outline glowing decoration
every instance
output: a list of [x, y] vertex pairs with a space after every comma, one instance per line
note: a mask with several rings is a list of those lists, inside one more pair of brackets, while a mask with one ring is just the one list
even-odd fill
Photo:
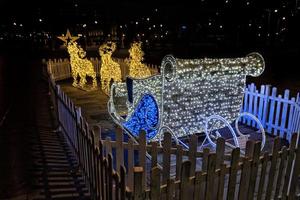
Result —
[[152, 139], [157, 133], [157, 130], [154, 128], [157, 126], [158, 122], [158, 107], [155, 100], [152, 95], [146, 94], [145, 94], [139, 102], [134, 112], [131, 116], [129, 120], [123, 123], [123, 126], [133, 134], [133, 135], [138, 136], [141, 130], [145, 130], [147, 139], [148, 140]]
[[132, 43], [131, 47], [129, 50], [130, 57], [129, 60], [126, 61], [129, 67], [129, 76], [133, 78], [145, 78], [151, 76], [151, 72], [146, 65], [142, 63], [144, 54], [141, 47], [142, 43], [140, 42], [135, 42], [133, 43]]
[[[66, 35], [67, 36], [58, 36], [58, 38], [65, 42], [65, 44], [67, 47], [68, 52], [70, 56], [70, 62], [72, 75], [73, 79], [73, 84], [71, 84], [75, 87], [86, 88], [86, 82], [87, 84], [86, 76], [90, 76], [93, 80], [92, 90], [97, 88], [97, 84], [96, 75], [93, 64], [86, 57], [86, 52], [78, 45], [76, 41], [80, 37], [72, 36], [71, 35], [68, 29]], [[80, 77], [80, 81], [77, 80], [78, 76]]]
[[[261, 55], [257, 53], [252, 53], [245, 57], [239, 58], [217, 59], [206, 58], [202, 59], [178, 59], [171, 56], [167, 56], [163, 59], [161, 67], [161, 75], [157, 75], [143, 79], [131, 79], [125, 83], [120, 83], [112, 85], [111, 96], [108, 105], [109, 112], [116, 123], [121, 125], [129, 120], [137, 108], [140, 99], [145, 95], [152, 95], [157, 103], [159, 112], [159, 122], [158, 126], [154, 128], [158, 134], [150, 140], [159, 140], [160, 136], [161, 130], [165, 128], [172, 131], [175, 136], [179, 137], [205, 131], [205, 125], [207, 118], [213, 115], [218, 115], [225, 119], [228, 123], [232, 123], [238, 118], [242, 103], [247, 75], [254, 76], [258, 76], [264, 71], [264, 61]], [[115, 98], [126, 98], [127, 113], [125, 118], [121, 117], [118, 108], [121, 106], [115, 105]], [[218, 129], [224, 127], [224, 123], [216, 123], [213, 129]]]
[[104, 93], [108, 95], [109, 94], [111, 81], [117, 82], [121, 82], [121, 72], [120, 65], [111, 58], [112, 54], [116, 49], [116, 43], [112, 42], [108, 43], [106, 43], [102, 44], [99, 48], [99, 53], [101, 57], [101, 67], [100, 71], [101, 81], [101, 87]]

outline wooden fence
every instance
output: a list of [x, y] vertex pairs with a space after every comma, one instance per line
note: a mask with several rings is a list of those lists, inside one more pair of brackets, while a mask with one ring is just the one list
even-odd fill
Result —
[[64, 94], [49, 75], [49, 83], [53, 104], [56, 110], [60, 127], [77, 158], [78, 163], [93, 199], [196, 199], [296, 199], [296, 189], [299, 181], [300, 167], [300, 149], [296, 148], [297, 140], [297, 134], [292, 134], [289, 147], [281, 147], [279, 138], [275, 139], [272, 152], [260, 152], [260, 142], [247, 141], [245, 156], [241, 156], [239, 148], [234, 149], [230, 155], [225, 154], [225, 147], [223, 138], [218, 139], [216, 150], [211, 152], [207, 147], [201, 152], [197, 151], [198, 138], [195, 134], [189, 139], [190, 149], [185, 151], [181, 146], [172, 144], [171, 135], [165, 132], [162, 148], [155, 142], [147, 145], [145, 134], [141, 132], [138, 144], [131, 140], [125, 141], [123, 133], [119, 128], [116, 132], [116, 140], [112, 142], [111, 138], [95, 140], [101, 136], [101, 127], [90, 127], [81, 115], [80, 108], [76, 107], [70, 98]]
[[[55, 81], [62, 80], [72, 77], [70, 64], [69, 59], [51, 59], [47, 61], [45, 61], [47, 64], [48, 70], [52, 76]], [[125, 80], [127, 75], [128, 75], [129, 69], [127, 64], [126, 64], [124, 59], [114, 58], [114, 60], [120, 64], [121, 71], [122, 75], [122, 79]], [[97, 58], [90, 58], [89, 60], [92, 62], [97, 76], [100, 76], [101, 62], [101, 60]], [[147, 66], [150, 70], [152, 74], [157, 74], [159, 70], [159, 66], [148, 64], [146, 64]]]
[[[265, 130], [272, 135], [287, 139], [290, 142], [293, 133], [299, 133], [300, 127], [300, 103], [299, 92], [296, 97], [290, 97], [290, 91], [286, 89], [283, 95], [277, 95], [277, 88], [269, 85], [262, 85], [259, 91], [253, 83], [246, 88], [245, 93], [242, 111], [244, 112], [248, 112], [256, 116], [261, 122]], [[250, 126], [254, 127], [258, 125], [251, 119], [243, 118], [243, 122]]]

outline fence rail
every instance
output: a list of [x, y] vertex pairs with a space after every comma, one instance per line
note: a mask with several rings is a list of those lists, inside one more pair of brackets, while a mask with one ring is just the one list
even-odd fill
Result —
[[[162, 148], [156, 141], [150, 144], [146, 143], [145, 133], [141, 133], [137, 144], [132, 140], [125, 141], [123, 133], [119, 128], [116, 132], [116, 141], [111, 141], [110, 137], [103, 140], [96, 140], [96, 135], [101, 137], [101, 127], [90, 127], [81, 115], [80, 108], [76, 107], [70, 98], [55, 83], [49, 70], [49, 83], [53, 104], [57, 112], [58, 121], [66, 139], [72, 148], [89, 189], [93, 199], [198, 199], [202, 198], [209, 199], [276, 199], [296, 199], [296, 189], [300, 172], [300, 149], [296, 148], [297, 140], [297, 134], [290, 134], [290, 146], [281, 148], [279, 138], [275, 139], [272, 152], [260, 152], [260, 142], [247, 141], [245, 155], [241, 157], [239, 148], [234, 149], [230, 154], [225, 154], [225, 147], [223, 138], [218, 139], [215, 151], [206, 148], [201, 152], [197, 151], [198, 138], [194, 134], [190, 139], [190, 147], [188, 151], [177, 145], [173, 146], [170, 134], [165, 133]], [[279, 132], [285, 130], [280, 128], [282, 123], [270, 120], [273, 115], [277, 118], [282, 116], [275, 113], [271, 114], [267, 112], [269, 106], [273, 107], [279, 103], [284, 106], [278, 110], [283, 110], [287, 107], [288, 111], [282, 111], [283, 116], [300, 115], [295, 112], [297, 105], [292, 106], [293, 98], [290, 100], [278, 98], [274, 95], [270, 98], [264, 97], [265, 93], [250, 89], [246, 93], [245, 100], [246, 110], [252, 111], [264, 120], [267, 129], [273, 124], [276, 124], [270, 128], [277, 128]], [[287, 123], [290, 131], [296, 130], [298, 120], [287, 122], [293, 118], [286, 118]], [[265, 107], [252, 107], [250, 102], [259, 102], [259, 105], [268, 105]], [[246, 118], [245, 123], [253, 123]], [[147, 157], [147, 153], [152, 157], [150, 161]], [[246, 100], [247, 96], [253, 100]]]

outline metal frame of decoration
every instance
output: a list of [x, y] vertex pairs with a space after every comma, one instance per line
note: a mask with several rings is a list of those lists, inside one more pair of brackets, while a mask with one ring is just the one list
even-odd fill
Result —
[[[158, 121], [156, 125], [149, 130], [156, 132], [154, 137], [148, 137], [148, 141], [161, 141], [164, 130], [167, 129], [173, 136], [176, 142], [182, 144], [188, 148], [179, 138], [185, 136], [202, 132], [206, 132], [206, 138], [212, 146], [215, 146], [212, 137], [210, 128], [212, 121], [220, 120], [223, 124], [218, 123], [214, 124], [213, 130], [217, 130], [226, 126], [230, 129], [234, 140], [234, 146], [239, 146], [239, 139], [246, 137], [238, 130], [238, 121], [240, 117], [245, 116], [249, 117], [256, 121], [261, 130], [263, 142], [262, 149], [265, 141], [265, 133], [259, 120], [254, 116], [249, 113], [240, 113], [246, 81], [246, 76], [258, 76], [264, 71], [264, 59], [259, 53], [252, 53], [244, 57], [240, 58], [218, 59], [212, 59], [208, 58], [190, 60], [173, 58], [170, 54], [163, 59], [161, 67], [161, 74], [142, 79], [138, 79], [128, 78], [127, 83], [114, 83], [111, 88], [111, 93], [108, 105], [108, 110], [114, 121], [122, 127], [127, 133], [133, 137], [137, 137], [137, 134], [132, 134], [132, 130], [129, 130], [126, 124], [131, 123], [144, 123], [147, 113], [137, 110], [142, 103], [145, 106], [141, 100], [145, 94], [151, 95], [157, 104], [158, 116]], [[121, 98], [127, 107], [126, 117], [120, 116], [119, 111], [116, 107], [115, 102], [116, 98]], [[236, 133], [230, 124], [235, 121]], [[132, 116], [138, 116], [141, 118], [136, 119]], [[136, 133], [142, 130], [135, 130]], [[146, 129], [146, 135], [149, 134]]]

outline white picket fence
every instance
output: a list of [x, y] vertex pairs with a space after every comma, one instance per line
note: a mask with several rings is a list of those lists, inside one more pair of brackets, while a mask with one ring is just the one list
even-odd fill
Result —
[[[261, 122], [266, 131], [267, 132], [275, 136], [279, 136], [286, 139], [290, 141], [293, 133], [299, 133], [300, 127], [300, 103], [299, 92], [296, 97], [290, 97], [290, 91], [287, 89], [285, 90], [283, 95], [277, 93], [277, 88], [269, 85], [261, 85], [260, 90], [252, 83], [246, 87], [245, 92], [243, 105], [242, 112], [248, 112], [256, 116]], [[254, 127], [258, 126], [254, 121], [245, 117], [241, 120], [248, 125]]]
[[[47, 62], [46, 60], [47, 64], [48, 70], [54, 79], [56, 81], [63, 80], [72, 77], [70, 64], [69, 59], [49, 59]], [[116, 58], [113, 59], [120, 64], [121, 71], [122, 75], [122, 79], [125, 80], [129, 69], [124, 59]], [[100, 76], [101, 62], [101, 60], [97, 58], [90, 58], [89, 60], [92, 62], [97, 76]], [[157, 74], [159, 70], [159, 66], [156, 65], [146, 64], [147, 66], [150, 70], [152, 74]]]

